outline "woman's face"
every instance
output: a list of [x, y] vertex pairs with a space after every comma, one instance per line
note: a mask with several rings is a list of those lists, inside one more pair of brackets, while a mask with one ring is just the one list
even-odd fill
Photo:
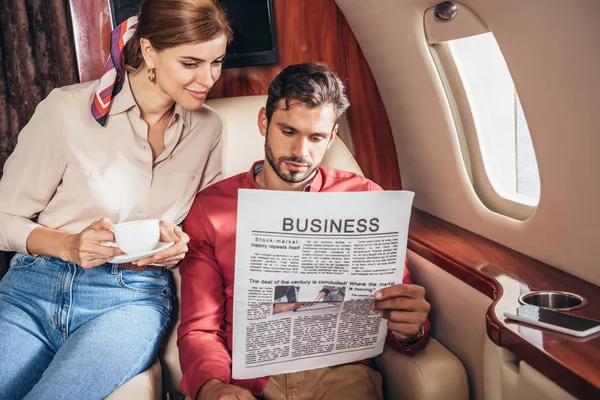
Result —
[[222, 35], [212, 40], [193, 44], [176, 46], [159, 52], [154, 52], [153, 56], [156, 78], [156, 85], [163, 93], [185, 109], [194, 110], [198, 109], [203, 105], [209, 91], [220, 76], [227, 43], [226, 36]]

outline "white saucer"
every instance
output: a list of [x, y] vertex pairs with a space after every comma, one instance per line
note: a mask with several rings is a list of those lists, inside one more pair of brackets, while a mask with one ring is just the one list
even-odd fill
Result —
[[[151, 256], [169, 248], [173, 246], [175, 242], [168, 242], [170, 243], [163, 242], [159, 242], [155, 249], [149, 252], [138, 253], [134, 254], [124, 254], [117, 256], [111, 258], [107, 260], [108, 263], [119, 264], [131, 262], [135, 261]], [[108, 245], [108, 247], [117, 247], [115, 246]], [[108, 244], [104, 244], [102, 245], [106, 245]]]

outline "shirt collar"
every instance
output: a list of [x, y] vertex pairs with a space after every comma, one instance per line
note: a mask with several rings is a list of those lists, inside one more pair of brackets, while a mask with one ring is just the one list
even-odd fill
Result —
[[[246, 177], [247, 183], [247, 188], [258, 189], [263, 189], [255, 182], [255, 175], [263, 168], [264, 164], [264, 160], [259, 160], [254, 163], [248, 172]], [[308, 192], [320, 192], [323, 185], [322, 168], [319, 166], [316, 173], [311, 182], [309, 182], [303, 191]]]
[[177, 103], [175, 103], [174, 114], [175, 115], [182, 120], [185, 127], [189, 129], [191, 128], [192, 112], [192, 111], [185, 109], [182, 107]]
[[260, 160], [253, 163], [252, 167], [251, 167], [246, 176], [246, 186], [247, 188], [256, 189], [263, 189], [256, 183], [255, 178], [255, 176], [262, 168], [264, 164], [264, 160]]
[[305, 187], [304, 191], [311, 192], [319, 192], [322, 190], [323, 184], [323, 171], [320, 165], [317, 169], [316, 173], [311, 182], [310, 181], [306, 187]]
[[111, 108], [110, 106], [109, 115], [113, 115], [122, 113], [129, 110], [131, 108], [137, 105], [134, 98], [129, 84], [128, 73], [124, 73], [125, 77], [121, 91], [113, 98]]
[[[137, 106], [129, 82], [129, 73], [125, 73], [125, 80], [121, 90], [113, 100], [113, 103], [109, 111], [109, 115], [113, 115], [125, 112], [131, 109], [132, 107]], [[183, 108], [179, 104], [175, 103], [174, 114], [183, 121], [184, 125], [189, 129], [191, 126], [191, 120], [192, 116], [190, 111]]]

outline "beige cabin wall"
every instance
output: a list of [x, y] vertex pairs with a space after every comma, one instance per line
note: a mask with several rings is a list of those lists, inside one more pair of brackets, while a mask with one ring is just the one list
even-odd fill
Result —
[[358, 0], [337, 0], [364, 53], [383, 99], [393, 132], [404, 189], [415, 191], [416, 207], [593, 283], [600, 285], [600, 265], [597, 261], [596, 249], [599, 239], [600, 213], [597, 206], [600, 195], [600, 159], [597, 155], [600, 143], [597, 125], [598, 107], [600, 103], [600, 54], [598, 50], [600, 2], [593, 0], [564, 1], [560, 0], [463, 0], [465, 4], [478, 15], [494, 34], [503, 52], [524, 109], [538, 163], [541, 185], [541, 199], [531, 218], [521, 222], [490, 211], [476, 197], [462, 159], [452, 115], [425, 37], [423, 22], [425, 11], [439, 2], [431, 0], [380, 0], [373, 2]]

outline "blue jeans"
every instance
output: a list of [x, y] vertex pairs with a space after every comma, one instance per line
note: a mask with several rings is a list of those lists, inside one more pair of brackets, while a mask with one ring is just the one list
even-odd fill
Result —
[[104, 265], [88, 270], [56, 258], [17, 253], [12, 260], [10, 268], [0, 283], [0, 399], [62, 399], [69, 398], [102, 399], [128, 380], [150, 367], [156, 358], [160, 345], [171, 320], [172, 298], [172, 285], [169, 272], [149, 269], [143, 271], [121, 270], [115, 265]]

